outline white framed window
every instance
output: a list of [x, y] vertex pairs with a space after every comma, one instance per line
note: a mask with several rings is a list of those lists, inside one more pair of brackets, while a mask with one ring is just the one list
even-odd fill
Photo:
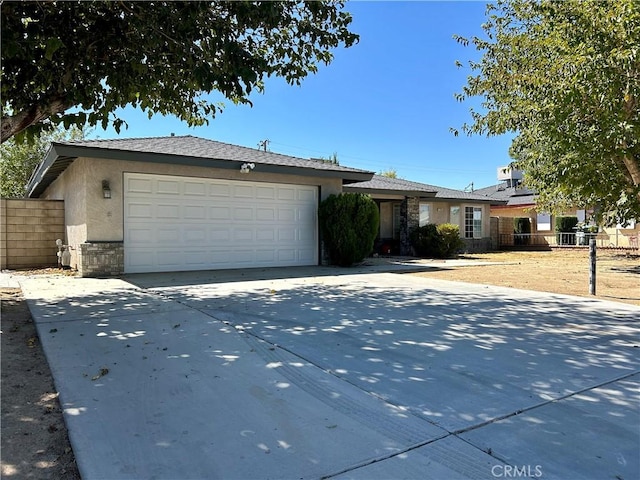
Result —
[[431, 205], [426, 203], [420, 203], [419, 206], [419, 226], [421, 227], [429, 223], [432, 223], [430, 222], [431, 216]]
[[482, 238], [482, 207], [465, 207], [465, 223], [464, 234], [465, 238]]

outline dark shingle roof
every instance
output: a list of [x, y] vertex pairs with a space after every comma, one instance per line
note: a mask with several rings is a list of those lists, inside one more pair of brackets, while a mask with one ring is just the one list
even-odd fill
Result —
[[78, 157], [83, 157], [199, 166], [221, 168], [239, 168], [238, 163], [254, 163], [257, 171], [273, 173], [284, 173], [339, 178], [344, 182], [365, 180], [372, 177], [372, 172], [315, 160], [305, 159], [230, 144], [188, 135], [182, 136], [97, 140], [86, 140], [59, 142], [53, 143], [47, 155], [32, 177], [27, 188], [30, 197], [37, 197]]
[[504, 203], [482, 195], [416, 182], [396, 178], [374, 175], [371, 180], [346, 185], [344, 189], [349, 191], [377, 192], [382, 193], [386, 191], [390, 193], [396, 192], [405, 195], [413, 194], [434, 197], [439, 199], [456, 200], [463, 200], [479, 202], [487, 202]]
[[508, 187], [504, 184], [498, 184], [473, 191], [476, 194], [480, 194], [492, 199], [506, 201], [506, 206], [518, 206], [531, 205], [535, 204], [536, 192], [525, 187]]
[[170, 155], [208, 159], [225, 160], [316, 169], [349, 172], [365, 172], [364, 170], [342, 166], [326, 162], [295, 157], [226, 143], [198, 137], [188, 135], [182, 136], [120, 139], [88, 140], [61, 142], [62, 145], [110, 150]]

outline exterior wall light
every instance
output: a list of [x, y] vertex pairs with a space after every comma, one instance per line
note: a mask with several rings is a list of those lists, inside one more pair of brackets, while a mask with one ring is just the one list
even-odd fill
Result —
[[112, 198], [111, 197], [111, 191], [110, 187], [109, 182], [108, 180], [103, 180], [102, 182], [102, 186], [103, 198], [108, 199]]
[[248, 173], [255, 168], [255, 164], [253, 163], [243, 163], [245, 164], [241, 165], [240, 170], [241, 173]]

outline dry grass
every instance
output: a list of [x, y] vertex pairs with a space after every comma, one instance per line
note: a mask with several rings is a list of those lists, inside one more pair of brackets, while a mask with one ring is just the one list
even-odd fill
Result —
[[[538, 291], [591, 297], [589, 293], [589, 249], [580, 250], [568, 249], [566, 250], [519, 252], [496, 252], [480, 254], [464, 255], [459, 258], [479, 261], [477, 265], [417, 273], [414, 275], [450, 280], [503, 286]], [[596, 298], [640, 305], [640, 254], [635, 252], [599, 249], [597, 253], [596, 272]], [[501, 265], [480, 265], [484, 262], [501, 262]]]

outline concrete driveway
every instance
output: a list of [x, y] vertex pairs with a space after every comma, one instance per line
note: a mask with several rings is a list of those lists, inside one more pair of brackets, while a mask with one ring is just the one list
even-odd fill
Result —
[[148, 275], [109, 280], [33, 277], [19, 280], [37, 324], [60, 396], [82, 478], [275, 479], [329, 478], [346, 479], [589, 478], [640, 479], [640, 308], [611, 302], [420, 278], [394, 273], [372, 273], [371, 269], [343, 270], [320, 268]]

